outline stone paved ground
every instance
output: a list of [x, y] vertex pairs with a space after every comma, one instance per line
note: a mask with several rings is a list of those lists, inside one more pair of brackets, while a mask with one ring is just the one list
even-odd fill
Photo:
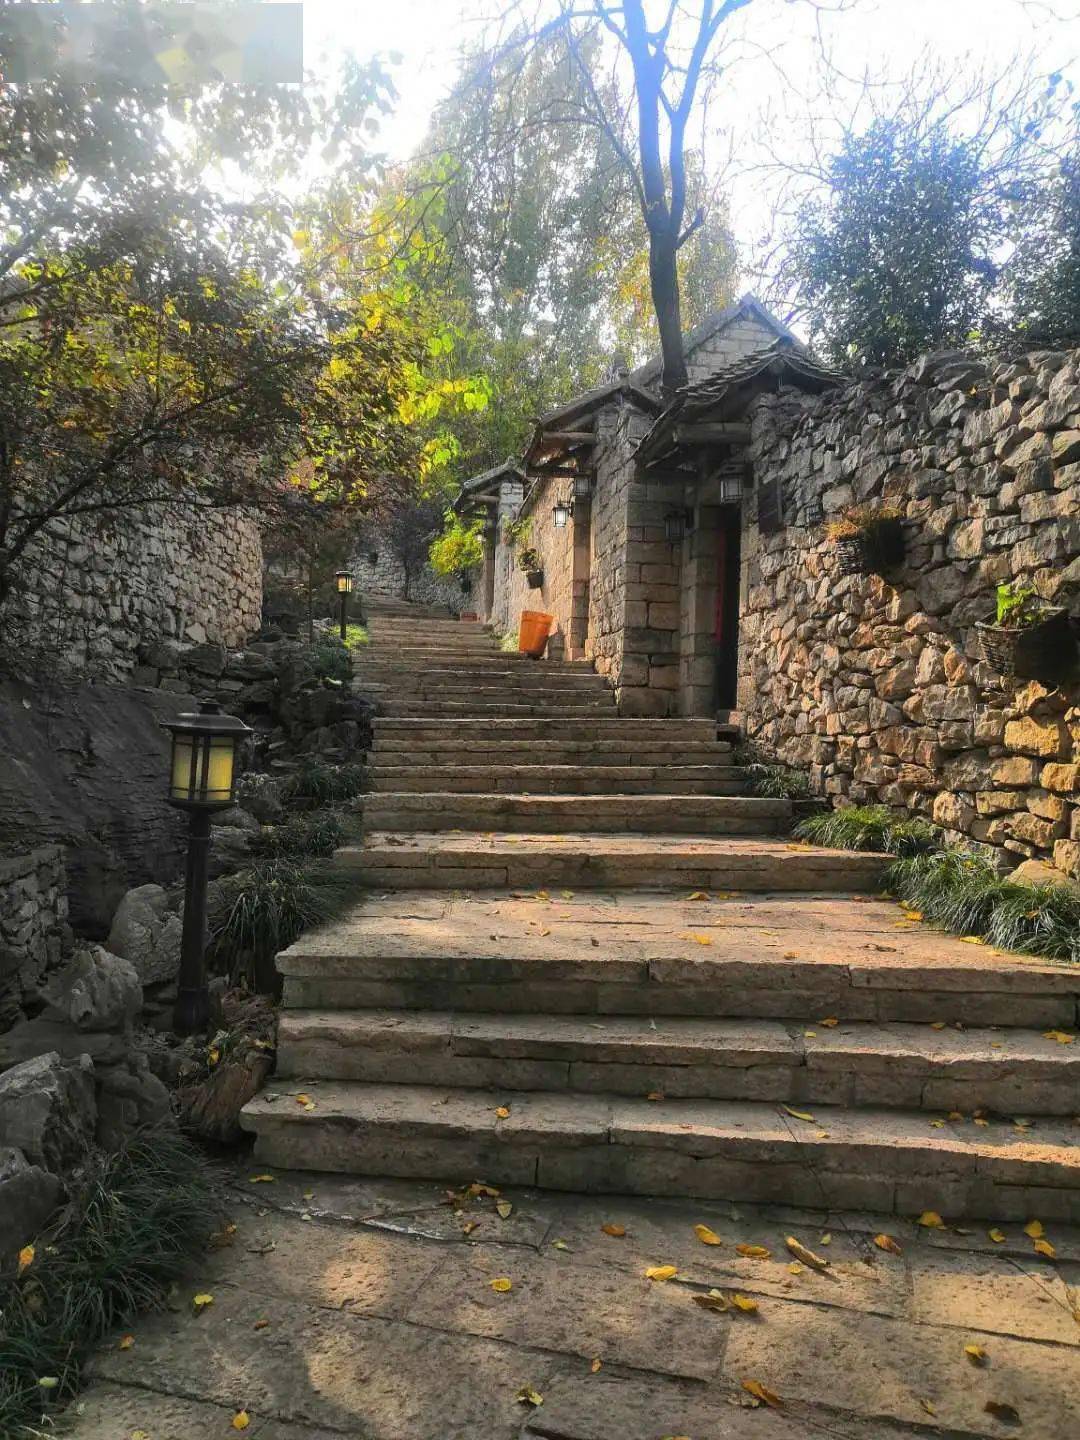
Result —
[[[186, 1440], [233, 1435], [238, 1410], [251, 1417], [245, 1433], [260, 1440], [324, 1440], [346, 1435], [371, 1440], [698, 1440], [890, 1440], [918, 1436], [1062, 1440], [1080, 1434], [1080, 1229], [1047, 1224], [1055, 1259], [1040, 1257], [1020, 1224], [1004, 1226], [1003, 1244], [973, 1221], [961, 1231], [920, 1228], [911, 1220], [710, 1202], [635, 1200], [505, 1190], [501, 1216], [491, 1195], [449, 1204], [446, 1190], [432, 1184], [285, 1173], [257, 1184], [249, 1161], [226, 1170], [227, 1206], [236, 1231], [195, 1265], [171, 1312], [137, 1323], [127, 1349], [113, 1339], [100, 1353], [73, 1432], [77, 1440]], [[715, 1313], [694, 1303], [714, 1288], [756, 1301], [756, 1313]], [[824, 1274], [796, 1261], [785, 1246], [790, 1235], [830, 1263]], [[741, 1386], [757, 1380], [778, 1398], [778, 1409], [758, 1404]], [[893, 1236], [903, 1254], [885, 1253], [872, 1243], [879, 1232]], [[657, 1265], [678, 1267], [672, 1280], [649, 1280], [644, 1272]], [[722, 1243], [706, 1245], [694, 1232], [704, 1223]], [[538, 1408], [516, 1398], [525, 1387], [544, 1399]], [[739, 1255], [739, 1244], [763, 1247], [768, 1257]], [[198, 1292], [214, 1296], [197, 1314], [191, 1302]]]

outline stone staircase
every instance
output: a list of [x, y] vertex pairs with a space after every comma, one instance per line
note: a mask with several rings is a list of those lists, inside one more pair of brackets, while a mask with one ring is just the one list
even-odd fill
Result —
[[338, 853], [365, 896], [341, 922], [306, 935], [278, 958], [284, 981], [276, 1082], [244, 1111], [262, 1165], [646, 1195], [680, 1195], [1000, 1219], [1080, 1219], [1080, 1044], [1064, 1043], [1077, 1025], [1080, 978], [1075, 969], [997, 953], [931, 932], [878, 895], [884, 863], [878, 856], [824, 850], [788, 841], [789, 803], [753, 797], [726, 733], [709, 721], [620, 719], [604, 681], [582, 665], [539, 662], [499, 651], [483, 627], [426, 616], [373, 613], [357, 684], [382, 696], [361, 840]]

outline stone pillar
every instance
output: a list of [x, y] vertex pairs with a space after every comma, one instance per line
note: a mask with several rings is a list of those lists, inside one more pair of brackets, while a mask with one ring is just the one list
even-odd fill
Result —
[[592, 560], [591, 519], [592, 500], [577, 499], [574, 504], [571, 608], [567, 636], [567, 659], [581, 659], [586, 657], [589, 634], [589, 609], [590, 571]]
[[696, 510], [695, 525], [684, 541], [680, 591], [681, 619], [679, 642], [679, 714], [685, 717], [702, 717], [712, 715], [715, 709], [716, 677], [716, 642], [715, 633], [718, 573], [718, 553], [721, 512], [716, 505], [699, 505]]

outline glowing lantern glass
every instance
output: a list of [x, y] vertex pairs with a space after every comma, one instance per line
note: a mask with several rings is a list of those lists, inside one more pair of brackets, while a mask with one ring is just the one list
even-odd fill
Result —
[[176, 806], [193, 810], [226, 808], [234, 803], [237, 749], [239, 742], [251, 731], [239, 718], [223, 714], [217, 702], [204, 702], [197, 713], [183, 714], [166, 726], [172, 734], [169, 801]]
[[342, 595], [351, 594], [353, 590], [354, 580], [353, 576], [350, 572], [342, 571], [335, 572], [335, 579], [337, 592]]

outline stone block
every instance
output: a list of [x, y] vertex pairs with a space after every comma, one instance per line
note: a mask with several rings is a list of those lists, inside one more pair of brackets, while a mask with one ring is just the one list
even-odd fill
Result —
[[1068, 827], [1063, 820], [1055, 821], [1042, 819], [1030, 813], [1016, 814], [1006, 821], [1007, 832], [1015, 839], [1025, 842], [1043, 850], [1050, 851], [1056, 841], [1064, 838]]
[[[996, 761], [991, 768], [991, 774], [994, 784], [1004, 787], [1026, 786], [1034, 784], [1039, 774], [1038, 762], [1034, 759], [1025, 756], [1015, 755]], [[1046, 770], [1054, 767], [1044, 767], [1042, 783], [1047, 784], [1045, 777]], [[1002, 734], [1004, 729], [1004, 719], [1002, 719]]]
[[1029, 715], [1006, 723], [1004, 741], [1008, 749], [1049, 759], [1064, 758], [1068, 751], [1069, 737], [1067, 728], [1063, 720], [1054, 718], [1037, 719]]
[[1044, 766], [1039, 777], [1040, 784], [1046, 789], [1066, 795], [1080, 796], [1080, 763], [1051, 763]]
[[1054, 864], [1056, 868], [1074, 879], [1080, 879], [1080, 840], [1074, 839], [1067, 840], [1060, 839], [1055, 842], [1053, 849]]
[[93, 1136], [97, 1115], [94, 1088], [94, 1067], [88, 1056], [65, 1062], [53, 1051], [14, 1066], [0, 1077], [0, 1132], [6, 1144], [18, 1148], [32, 1165], [40, 1165], [54, 1174], [63, 1175], [84, 1159], [87, 1147]]

